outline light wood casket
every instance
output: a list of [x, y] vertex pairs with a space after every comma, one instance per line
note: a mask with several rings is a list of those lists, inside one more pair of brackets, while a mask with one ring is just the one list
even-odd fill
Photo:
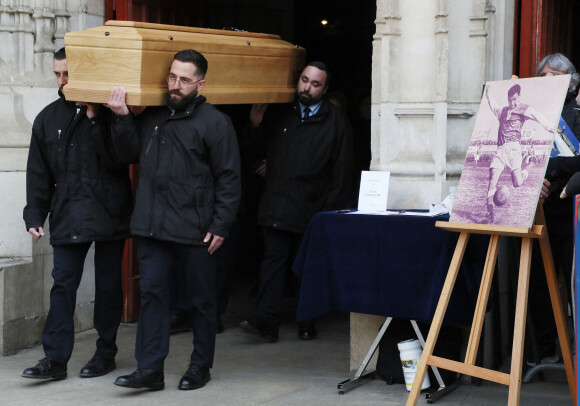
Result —
[[106, 103], [111, 89], [116, 86], [124, 86], [127, 90], [127, 104], [135, 106], [165, 105], [167, 90], [166, 76], [175, 52], [185, 49], [194, 49], [200, 52], [207, 58], [209, 67], [206, 77], [206, 85], [200, 93], [206, 96], [209, 102], [217, 104], [276, 103], [293, 101], [297, 80], [304, 65], [305, 49], [281, 40], [275, 35], [125, 21], [107, 21], [104, 26], [66, 33], [64, 41], [66, 48], [69, 82], [64, 88], [64, 94], [68, 100], [102, 103]]

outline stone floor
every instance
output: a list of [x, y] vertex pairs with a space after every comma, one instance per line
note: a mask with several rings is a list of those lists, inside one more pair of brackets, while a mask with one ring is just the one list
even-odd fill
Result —
[[[380, 379], [371, 380], [339, 396], [336, 385], [351, 376], [349, 369], [349, 315], [340, 311], [332, 313], [318, 320], [319, 339], [301, 342], [296, 336], [296, 325], [292, 321], [290, 312], [280, 331], [280, 341], [274, 344], [262, 343], [252, 336], [246, 336], [236, 325], [249, 314], [253, 300], [245, 289], [233, 295], [227, 312], [223, 318], [226, 330], [217, 336], [217, 350], [211, 380], [205, 388], [192, 391], [179, 391], [176, 387], [181, 376], [187, 367], [191, 345], [191, 332], [172, 335], [170, 354], [166, 361], [165, 374], [166, 389], [158, 392], [126, 389], [112, 385], [116, 376], [132, 372], [136, 365], [133, 355], [136, 324], [121, 325], [118, 340], [120, 351], [117, 357], [117, 370], [107, 376], [89, 379], [77, 377], [83, 364], [92, 356], [96, 334], [93, 329], [77, 335], [74, 353], [68, 365], [69, 379], [53, 382], [38, 381], [21, 378], [20, 374], [24, 368], [35, 365], [44, 355], [40, 346], [24, 350], [15, 355], [3, 357], [0, 362], [0, 402], [4, 405], [178, 405], [190, 404], [211, 405], [354, 405], [379, 406], [404, 405], [409, 395], [403, 384], [387, 385]], [[572, 404], [564, 371], [549, 371], [543, 381], [538, 380], [522, 385], [520, 405], [564, 406]], [[508, 388], [504, 386], [487, 382], [477, 385], [466, 382], [433, 404], [446, 405], [507, 405]], [[427, 404], [424, 393], [417, 404]]]

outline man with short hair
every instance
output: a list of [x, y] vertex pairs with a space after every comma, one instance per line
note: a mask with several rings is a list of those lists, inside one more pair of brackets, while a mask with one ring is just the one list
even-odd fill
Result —
[[[304, 233], [312, 217], [319, 212], [344, 208], [349, 198], [351, 180], [352, 154], [352, 132], [343, 113], [325, 98], [330, 82], [330, 72], [324, 63], [316, 61], [310, 63], [303, 69], [297, 84], [297, 100], [290, 104], [270, 106], [265, 117], [266, 105], [254, 105], [250, 114], [252, 130], [248, 137], [253, 138], [253, 142], [267, 145], [265, 173], [266, 184], [261, 198], [257, 222], [262, 226], [264, 246], [264, 252], [260, 273], [258, 295], [253, 317], [240, 323], [240, 327], [245, 331], [259, 336], [270, 342], [277, 342], [285, 288], [287, 270], [291, 267]], [[316, 338], [314, 321], [299, 323], [299, 338], [306, 340]]]
[[37, 379], [63, 379], [67, 377], [67, 363], [71, 356], [74, 344], [74, 317], [77, 290], [82, 277], [85, 258], [90, 247], [94, 241], [95, 285], [94, 325], [99, 337], [96, 343], [97, 348], [93, 357], [81, 370], [80, 377], [98, 377], [115, 369], [116, 337], [122, 314], [122, 291], [121, 268], [125, 240], [129, 234], [129, 222], [132, 206], [132, 191], [127, 166], [118, 162], [114, 153], [108, 131], [110, 114], [98, 105], [67, 101], [61, 91], [68, 81], [68, 73], [65, 49], [63, 48], [54, 54], [53, 66], [59, 89], [59, 98], [41, 111], [34, 121], [27, 165], [27, 203], [23, 214], [28, 232], [38, 241], [44, 234], [43, 225], [50, 212], [50, 242], [53, 247], [54, 267], [52, 271], [53, 285], [50, 294], [50, 306], [43, 330], [42, 341], [45, 357], [36, 366], [23, 371], [22, 377]]
[[[168, 92], [167, 106], [149, 107], [136, 118], [130, 112], [125, 102], [127, 91], [122, 87], [112, 88], [108, 104], [115, 115], [112, 127], [112, 135], [117, 152], [129, 162], [140, 162], [140, 173], [131, 225], [131, 233], [139, 238], [137, 254], [140, 272], [141, 303], [135, 351], [137, 369], [132, 374], [119, 377], [114, 383], [118, 386], [159, 390], [164, 388], [164, 362], [169, 350], [170, 318], [170, 286], [168, 278], [173, 269], [184, 274], [189, 320], [193, 330], [193, 350], [188, 368], [179, 383], [178, 389], [187, 390], [200, 388], [210, 380], [210, 369], [213, 365], [217, 322], [217, 287], [216, 254], [235, 219], [241, 193], [239, 153], [235, 131], [229, 118], [205, 101], [205, 97], [197, 93], [203, 89], [208, 65], [204, 56], [195, 50], [184, 50], [175, 54], [167, 76]], [[174, 267], [177, 262], [183, 266]]]

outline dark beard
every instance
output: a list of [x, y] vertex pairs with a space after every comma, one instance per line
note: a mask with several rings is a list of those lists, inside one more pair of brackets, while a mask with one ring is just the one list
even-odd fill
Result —
[[312, 97], [308, 93], [304, 92], [305, 93], [298, 93], [298, 98], [300, 102], [304, 105], [308, 106], [312, 104], [313, 104]]
[[168, 94], [168, 98], [167, 105], [172, 109], [176, 111], [180, 111], [185, 109], [197, 96], [197, 91], [194, 91], [186, 96], [182, 96], [181, 98], [171, 98], [172, 92], [182, 94], [178, 91], [172, 90]]
[[311, 106], [316, 104], [320, 102], [324, 96], [324, 93], [320, 94], [319, 96], [315, 98], [307, 92], [297, 93], [299, 102], [306, 106]]

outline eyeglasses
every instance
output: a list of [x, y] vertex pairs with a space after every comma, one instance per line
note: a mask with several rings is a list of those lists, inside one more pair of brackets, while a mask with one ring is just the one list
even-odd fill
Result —
[[199, 82], [200, 81], [204, 79], [200, 79], [196, 81], [192, 81], [191, 79], [185, 78], [177, 78], [177, 76], [173, 74], [170, 74], [166, 76], [166, 80], [169, 85], [172, 86], [177, 82], [178, 83], [180, 88], [183, 89], [187, 88], [192, 85]]

